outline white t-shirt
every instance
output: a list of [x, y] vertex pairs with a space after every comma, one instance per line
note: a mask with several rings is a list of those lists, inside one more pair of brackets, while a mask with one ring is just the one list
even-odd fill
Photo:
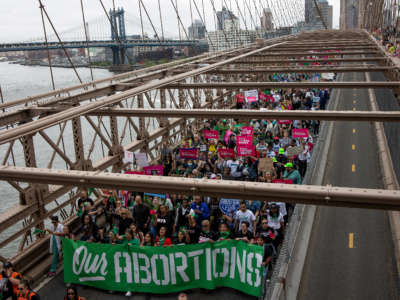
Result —
[[[60, 223], [59, 222], [56, 228], [55, 227], [52, 223], [52, 231], [56, 232], [57, 233], [63, 233], [63, 225]], [[58, 250], [61, 251], [62, 247], [61, 242], [61, 237], [56, 235], [55, 234], [55, 238], [57, 245]], [[51, 236], [50, 239], [50, 253], [52, 253], [53, 241], [53, 236]]]
[[239, 221], [239, 229], [241, 228], [241, 224], [243, 221], [247, 221], [250, 225], [249, 226], [249, 231], [252, 231], [253, 229], [253, 222], [255, 221], [255, 217], [252, 211], [247, 209], [244, 213], [240, 210], [237, 211], [235, 215], [235, 219]]
[[279, 214], [280, 215], [276, 218], [271, 217], [268, 213], [268, 223], [269, 227], [274, 228], [272, 229], [279, 230], [281, 227], [281, 222], [283, 222], [284, 221], [283, 216], [280, 212]]

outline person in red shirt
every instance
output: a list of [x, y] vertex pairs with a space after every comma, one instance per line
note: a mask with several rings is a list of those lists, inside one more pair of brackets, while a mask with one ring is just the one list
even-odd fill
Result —
[[172, 242], [170, 238], [166, 236], [167, 231], [166, 227], [162, 226], [159, 231], [159, 236], [158, 234], [155, 241], [155, 245], [157, 246], [161, 246], [164, 247], [171, 246], [172, 244]]

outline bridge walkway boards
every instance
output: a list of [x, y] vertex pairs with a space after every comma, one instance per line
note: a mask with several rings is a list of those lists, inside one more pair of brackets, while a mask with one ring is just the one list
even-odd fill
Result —
[[[318, 207], [300, 288], [298, 299], [316, 300], [357, 299], [399, 299], [398, 288], [398, 277], [395, 265], [393, 244], [387, 211], [347, 208], [338, 208]], [[374, 188], [383, 188], [379, 166], [374, 128], [372, 123], [346, 122], [336, 122], [334, 129], [334, 134], [328, 159], [327, 172], [323, 183], [339, 186]], [[370, 110], [369, 105], [368, 90], [341, 90], [338, 110]], [[358, 73], [350, 73], [345, 76], [345, 81], [356, 80], [364, 80], [364, 74]], [[384, 96], [378, 91], [377, 98]]]

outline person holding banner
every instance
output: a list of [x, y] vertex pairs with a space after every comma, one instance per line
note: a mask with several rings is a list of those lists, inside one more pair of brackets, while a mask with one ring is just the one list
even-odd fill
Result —
[[74, 286], [69, 286], [68, 288], [67, 286], [66, 297], [65, 295], [64, 300], [86, 300], [86, 298], [79, 296], [78, 293], [77, 288]]
[[164, 247], [171, 246], [172, 244], [172, 242], [170, 238], [166, 236], [167, 232], [167, 227], [163, 226], [162, 226], [159, 231], [158, 235], [156, 237], [155, 242], [155, 246]]

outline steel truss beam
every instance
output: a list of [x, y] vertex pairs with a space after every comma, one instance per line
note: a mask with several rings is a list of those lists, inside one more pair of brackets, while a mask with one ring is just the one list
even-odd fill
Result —
[[235, 61], [234, 64], [273, 64], [298, 63], [310, 63], [317, 62], [321, 63], [342, 62], [357, 62], [380, 61], [385, 61], [389, 60], [389, 58], [383, 57], [368, 57], [366, 58], [340, 58], [318, 59], [287, 59], [271, 60], [255, 59], [249, 60], [251, 59], [241, 60]]
[[175, 83], [167, 85], [168, 88], [179, 89], [192, 89], [199, 88], [197, 89], [210, 88], [242, 89], [257, 88], [392, 88], [400, 86], [400, 82], [380, 82], [376, 81], [370, 82], [358, 82], [353, 82], [220, 82], [198, 83]]
[[39, 131], [85, 114], [93, 110], [116, 104], [126, 99], [158, 88], [165, 87], [170, 83], [179, 81], [194, 76], [199, 75], [211, 70], [221, 67], [225, 65], [261, 52], [279, 45], [284, 44], [284, 42], [278, 43], [247, 52], [236, 57], [225, 60], [197, 69], [181, 74], [159, 80], [152, 81], [118, 94], [113, 95], [100, 100], [83, 105], [71, 108], [59, 113], [39, 119], [12, 129], [5, 130], [0, 137], [0, 144], [2, 144], [29, 134]]
[[152, 176], [130, 175], [111, 173], [57, 170], [3, 166], [0, 166], [0, 178], [22, 182], [38, 183], [45, 182], [56, 185], [63, 184], [87, 188], [92, 187], [127, 190], [145, 192], [151, 191], [163, 193], [168, 192], [173, 193], [210, 196], [241, 199], [254, 199], [262, 201], [274, 201], [318, 205], [371, 208], [380, 209], [400, 210], [400, 191], [335, 187], [326, 186], [288, 185], [237, 181], [211, 180]]
[[132, 110], [128, 109], [103, 109], [91, 112], [90, 115], [103, 116], [115, 116], [158, 117], [174, 117], [197, 118], [203, 118], [207, 119], [218, 118], [262, 119], [273, 119], [304, 120], [315, 120], [338, 121], [361, 121], [366, 122], [370, 121], [387, 122], [400, 122], [400, 111], [380, 112], [360, 111], [356, 112], [352, 111], [280, 111], [254, 110], [214, 110], [208, 109], [202, 110], [198, 109], [182, 110], [158, 109], [136, 109]]
[[292, 51], [294, 52], [286, 52], [274, 53], [276, 52], [270, 53], [263, 53], [256, 55], [252, 56], [257, 58], [264, 57], [272, 57], [276, 56], [280, 57], [285, 56], [331, 56], [352, 55], [365, 55], [378, 54], [378, 51], [352, 51], [330, 52], [312, 52], [308, 51], [300, 52], [296, 52]]
[[[125, 117], [147, 117], [151, 118], [160, 117], [169, 117], [198, 118], [205, 119], [222, 118], [259, 119], [314, 120], [339, 121], [363, 121], [367, 122], [371, 121], [386, 122], [400, 122], [400, 112], [396, 111], [373, 112], [367, 111], [303, 111], [299, 110], [289, 111], [253, 110], [214, 109], [128, 109], [122, 108], [120, 109], [98, 109], [87, 114], [90, 116], [102, 116]], [[61, 111], [56, 108], [34, 108], [29, 110], [36, 113], [55, 113]]]
[[396, 69], [396, 67], [349, 67], [338, 67], [320, 66], [318, 67], [302, 67], [298, 68], [292, 67], [285, 67], [251, 68], [245, 68], [219, 69], [207, 72], [207, 73], [212, 74], [222, 74], [253, 73], [328, 73], [335, 72], [333, 73], [350, 72], [378, 72], [392, 70]]

